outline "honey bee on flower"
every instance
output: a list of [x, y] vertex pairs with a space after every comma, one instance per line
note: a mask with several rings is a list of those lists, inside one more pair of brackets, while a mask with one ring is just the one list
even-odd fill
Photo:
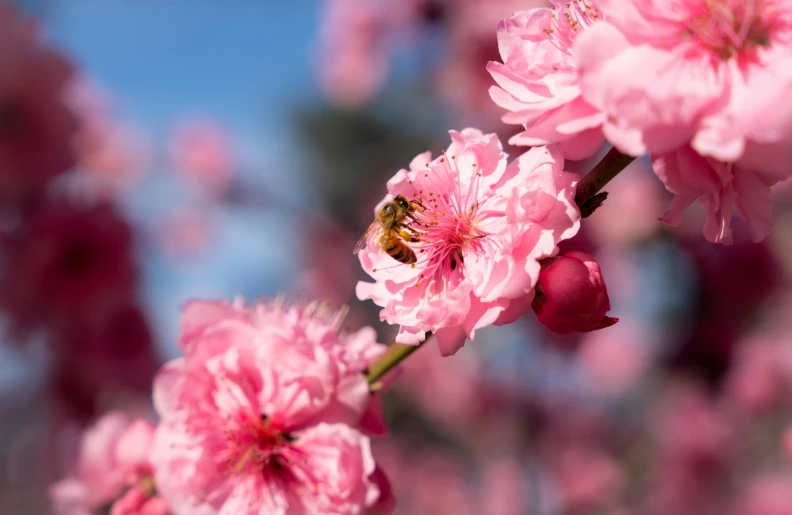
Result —
[[558, 242], [574, 235], [578, 229], [580, 214], [573, 200], [576, 175], [563, 172], [563, 157], [558, 147], [534, 148], [509, 164], [496, 135], [486, 135], [475, 129], [466, 129], [460, 132], [450, 131], [452, 143], [442, 155], [433, 160], [429, 152], [417, 156], [406, 170], [399, 171], [387, 184], [388, 194], [375, 211], [379, 214], [396, 199], [405, 198], [413, 207], [405, 208], [400, 245], [408, 247], [417, 257], [413, 263], [395, 261], [382, 245], [361, 246], [358, 255], [363, 266], [376, 282], [360, 282], [357, 287], [358, 298], [372, 300], [382, 308], [381, 319], [401, 326], [397, 342], [417, 345], [428, 331], [434, 332], [443, 355], [453, 354], [481, 327], [509, 322], [529, 311], [540, 268], [538, 260], [556, 254]]

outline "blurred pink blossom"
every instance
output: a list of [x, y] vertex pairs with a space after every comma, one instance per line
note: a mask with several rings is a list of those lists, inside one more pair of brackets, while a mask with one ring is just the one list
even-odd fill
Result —
[[[150, 422], [140, 419], [133, 420], [124, 412], [113, 412], [102, 415], [82, 436], [78, 459], [73, 471], [70, 476], [54, 484], [50, 491], [56, 515], [93, 515], [101, 508], [110, 504], [119, 498], [124, 499], [127, 489], [143, 494], [140, 504], [145, 504], [152, 495], [151, 488], [147, 490], [140, 485], [150, 485], [152, 469], [149, 461], [155, 427]], [[138, 513], [154, 515], [168, 513], [164, 511], [137, 512], [113, 507], [110, 512], [115, 515]], [[122, 500], [121, 507], [130, 501]]]
[[578, 359], [581, 367], [590, 379], [593, 388], [606, 394], [617, 395], [629, 392], [643, 377], [649, 366], [649, 352], [641, 346], [647, 336], [641, 334], [649, 329], [622, 321], [607, 332], [593, 332], [586, 335], [578, 353]]
[[399, 513], [415, 515], [431, 515], [443, 513], [458, 515], [473, 515], [479, 513], [475, 500], [475, 492], [466, 481], [467, 469], [466, 464], [451, 452], [439, 446], [433, 446], [422, 448], [392, 440], [376, 441], [375, 454], [378, 463], [381, 463], [391, 477]]
[[792, 513], [792, 475], [780, 473], [767, 473], [754, 479], [747, 487], [742, 497], [736, 504], [735, 515], [787, 515]]
[[37, 195], [52, 178], [70, 169], [74, 163], [71, 139], [76, 129], [76, 120], [64, 101], [73, 71], [72, 66], [65, 57], [47, 46], [43, 41], [35, 24], [20, 17], [5, 1], [0, 6], [0, 66], [4, 70], [0, 82], [0, 181], [0, 198], [4, 201], [29, 201], [33, 195]]
[[703, 388], [679, 382], [670, 389], [658, 407], [653, 426], [653, 433], [662, 450], [670, 456], [706, 467], [713, 463], [721, 462], [728, 457], [729, 445], [733, 440], [735, 431], [728, 417], [719, 409], [714, 400]]
[[792, 424], [784, 431], [782, 438], [782, 443], [781, 441], [782, 448], [785, 453], [788, 460], [792, 460]]
[[574, 444], [558, 450], [554, 465], [556, 485], [564, 505], [568, 511], [573, 512], [580, 510], [593, 510], [613, 501], [621, 492], [624, 487], [625, 478], [616, 461], [609, 455], [598, 449], [580, 444]]
[[88, 79], [83, 77], [72, 85], [69, 97], [79, 119], [79, 129], [74, 138], [74, 145], [80, 170], [85, 172], [111, 195], [115, 194], [138, 180], [146, 170], [152, 158], [151, 151], [145, 137], [137, 131], [125, 125], [114, 117], [110, 95]]
[[397, 195], [405, 196], [417, 208], [407, 221], [419, 241], [408, 245], [418, 259], [412, 266], [397, 262], [372, 241], [359, 255], [363, 268], [376, 282], [359, 282], [356, 291], [360, 300], [371, 299], [382, 308], [380, 319], [401, 326], [396, 342], [415, 344], [423, 340], [426, 331], [434, 331], [442, 355], [454, 354], [480, 327], [511, 322], [529, 310], [540, 267], [538, 260], [556, 253], [558, 242], [574, 235], [578, 231], [580, 214], [573, 200], [576, 175], [563, 172], [563, 159], [557, 147], [533, 148], [509, 165], [496, 135], [485, 135], [472, 128], [460, 132], [450, 131], [452, 143], [443, 155], [433, 160], [429, 152], [419, 155], [410, 163], [410, 170], [400, 170], [388, 183], [388, 196], [377, 206], [378, 210]]
[[404, 0], [371, 2], [363, 0], [325, 0], [317, 60], [319, 79], [322, 88], [331, 101], [345, 107], [358, 107], [370, 101], [384, 85], [389, 69], [395, 39], [408, 33], [414, 22], [420, 0]]
[[519, 459], [502, 457], [488, 460], [483, 471], [483, 477], [479, 489], [479, 494], [481, 507], [479, 513], [483, 515], [518, 515], [529, 513], [525, 486], [526, 476]]
[[702, 513], [723, 513], [723, 476], [728, 470], [736, 449], [737, 426], [711, 395], [700, 386], [678, 380], [665, 392], [648, 421], [657, 447], [653, 456], [649, 494], [646, 498], [648, 514], [661, 514], [698, 515]]
[[377, 500], [379, 492], [371, 477], [375, 469], [368, 438], [343, 423], [356, 424], [369, 399], [368, 386], [362, 372], [370, 358], [381, 352], [370, 327], [348, 336], [339, 333], [340, 316], [318, 305], [286, 307], [278, 303], [260, 304], [248, 309], [240, 302], [193, 301], [185, 307], [180, 344], [186, 355], [163, 366], [154, 382], [154, 400], [162, 421], [157, 430], [154, 456], [157, 489], [177, 513], [234, 513], [256, 511], [271, 513], [360, 513]]
[[489, 90], [494, 102], [510, 112], [502, 117], [505, 123], [522, 125], [526, 129], [509, 140], [512, 145], [534, 146], [562, 142], [565, 158], [576, 160], [586, 158], [597, 152], [605, 141], [600, 127], [605, 119], [605, 115], [582, 99], [578, 68], [572, 58], [572, 50], [577, 38], [602, 17], [596, 6], [596, 2], [551, 0], [552, 8], [539, 8], [517, 12], [510, 18], [504, 19], [498, 26], [498, 43], [503, 63], [489, 62], [488, 69], [498, 84]]
[[426, 417], [453, 435], [469, 435], [471, 431], [475, 432], [482, 413], [485, 393], [481, 379], [481, 364], [474, 354], [459, 355], [450, 363], [434, 352], [421, 351], [411, 355], [410, 359], [401, 367], [402, 375], [394, 385], [396, 391], [408, 393], [413, 401], [419, 406]]
[[455, 121], [478, 122], [491, 126], [493, 121], [497, 121], [502, 112], [500, 107], [491, 102], [489, 92], [492, 82], [492, 77], [486, 70], [487, 63], [498, 57], [497, 41], [493, 36], [493, 32], [499, 21], [516, 10], [521, 10], [548, 4], [547, 0], [492, 0], [485, 2], [474, 0], [452, 0], [444, 2], [433, 2], [442, 13], [441, 25], [444, 31], [443, 44], [444, 53], [440, 67], [436, 73], [436, 93], [450, 103]]
[[213, 232], [212, 214], [205, 207], [189, 206], [174, 211], [165, 217], [157, 227], [157, 234], [160, 245], [165, 252], [175, 258], [183, 258], [195, 255], [205, 249], [212, 240]]
[[607, 290], [597, 261], [590, 255], [573, 251], [558, 257], [545, 259], [542, 263], [542, 269], [540, 273], [532, 306], [540, 322], [554, 332], [561, 334], [592, 331], [609, 327], [619, 320], [605, 315], [610, 308]]
[[227, 191], [234, 174], [235, 164], [230, 136], [216, 121], [206, 118], [189, 118], [177, 123], [172, 129], [170, 137], [170, 150], [173, 168], [185, 183], [212, 197], [220, 196]]
[[593, 215], [587, 218], [586, 225], [590, 235], [597, 243], [604, 244], [630, 245], [642, 242], [651, 237], [659, 229], [658, 217], [662, 212], [665, 194], [661, 182], [655, 177], [647, 160], [636, 160], [631, 164], [608, 185], [609, 196], [602, 206], [597, 209]]
[[726, 391], [730, 399], [740, 407], [753, 411], [764, 411], [775, 408], [792, 385], [792, 352], [782, 340], [776, 341], [770, 338], [743, 342], [735, 351], [732, 360], [732, 366], [726, 379]]

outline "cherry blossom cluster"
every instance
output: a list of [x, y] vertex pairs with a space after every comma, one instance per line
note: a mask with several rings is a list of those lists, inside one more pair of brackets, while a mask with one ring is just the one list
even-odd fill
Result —
[[331, 311], [324, 305], [287, 306], [278, 301], [247, 307], [239, 300], [232, 304], [215, 301], [192, 301], [184, 308], [179, 344], [185, 355], [164, 365], [154, 380], [154, 401], [160, 420], [156, 427], [145, 421], [131, 421], [120, 413], [107, 414], [84, 434], [80, 456], [71, 476], [53, 485], [52, 494], [58, 514], [90, 514], [105, 507], [113, 515], [184, 513], [359, 513], [389, 501], [386, 477], [376, 467], [362, 421], [370, 408], [371, 394], [363, 370], [385, 350], [370, 327], [351, 334], [339, 332], [344, 313]]
[[[342, 329], [345, 313], [319, 303], [191, 301], [183, 309], [178, 347], [183, 355], [164, 364], [152, 381], [156, 422], [115, 411], [103, 415], [82, 436], [78, 457], [67, 477], [54, 484], [50, 492], [56, 513], [63, 515], [272, 514], [386, 514], [395, 503], [386, 474], [375, 461], [370, 436], [386, 433], [378, 392], [389, 385], [399, 361], [433, 336], [443, 357], [455, 354], [482, 329], [532, 318], [557, 335], [592, 333], [616, 325], [599, 262], [585, 251], [560, 249], [581, 230], [581, 221], [603, 202], [581, 197], [581, 176], [569, 171], [570, 163], [594, 157], [607, 142], [623, 157], [649, 156], [653, 170], [674, 197], [663, 221], [679, 225], [683, 211], [697, 199], [707, 216], [703, 233], [709, 241], [731, 243], [733, 211], [747, 222], [754, 240], [765, 239], [772, 225], [771, 187], [789, 177], [786, 163], [792, 155], [792, 110], [782, 98], [792, 83], [792, 4], [784, 0], [636, 0], [552, 0], [547, 7], [528, 1], [490, 32], [502, 59], [485, 67], [497, 85], [488, 90], [495, 105], [507, 111], [502, 121], [524, 128], [508, 142], [529, 150], [509, 157], [497, 135], [472, 128], [450, 132], [450, 144], [439, 154], [421, 153], [389, 180], [358, 259], [371, 280], [357, 282], [356, 296], [380, 306], [380, 320], [399, 328], [390, 348], [379, 344], [371, 326], [350, 333]], [[84, 144], [64, 96], [71, 68], [60, 55], [45, 47], [15, 14], [0, 11], [0, 51], [19, 73], [0, 94], [0, 196], [9, 212], [5, 274], [0, 274], [0, 305], [18, 333], [52, 330], [64, 356], [83, 345], [96, 360], [88, 366], [122, 378], [124, 371], [103, 369], [102, 342], [134, 329], [148, 345], [146, 324], [137, 307], [131, 231], [109, 201], [84, 205], [53, 193], [53, 179], [76, 165], [73, 142]], [[331, 4], [328, 52], [342, 58], [321, 68], [327, 87], [341, 103], [352, 104], [386, 83], [388, 40], [382, 35], [402, 33], [419, 14], [427, 21], [453, 12], [453, 2], [407, 1], [394, 10], [347, 0]], [[719, 451], [733, 442], [729, 414], [696, 387], [669, 388], [669, 408], [659, 410], [657, 490], [646, 503], [655, 512], [693, 513], [677, 499], [685, 483], [709, 478], [710, 464], [730, 460]], [[586, 509], [622, 488], [623, 476], [607, 453], [583, 441], [570, 445], [547, 438], [547, 448], [560, 449], [551, 469], [569, 510]], [[781, 384], [789, 382], [788, 353], [756, 344], [726, 380], [730, 401], [748, 410], [773, 401]], [[177, 137], [174, 152], [205, 193], [224, 188], [231, 172], [219, 133], [200, 126]], [[609, 353], [629, 354], [619, 342], [598, 345], [583, 367], [616, 391], [636, 382], [648, 357], [637, 352], [624, 359], [633, 365], [613, 372]], [[469, 412], [471, 402], [455, 391], [446, 395], [456, 403], [441, 406], [424, 393], [420, 400], [449, 431], [466, 432], [448, 421], [461, 412], [472, 428], [482, 418]], [[434, 386], [481, 396], [475, 372], [451, 389], [443, 372], [426, 365], [426, 375], [412, 387]], [[387, 208], [402, 213], [392, 227], [383, 220]], [[492, 476], [508, 476], [510, 463], [505, 463]], [[342, 82], [358, 75], [355, 91]], [[93, 163], [101, 152], [87, 144]], [[132, 351], [127, 362], [146, 361]], [[685, 436], [690, 419], [699, 423]]]
[[[451, 144], [442, 155], [433, 159], [430, 153], [419, 154], [410, 164], [409, 170], [400, 170], [387, 184], [389, 193], [376, 210], [399, 195], [409, 199], [415, 209], [408, 226], [418, 241], [411, 244], [418, 261], [408, 266], [396, 262], [381, 246], [370, 244], [360, 254], [361, 265], [376, 282], [360, 282], [357, 287], [358, 298], [370, 299], [383, 308], [379, 317], [388, 323], [401, 325], [396, 342], [414, 345], [424, 340], [426, 333], [433, 333], [444, 356], [454, 354], [481, 327], [511, 323], [535, 308], [541, 321], [558, 332], [578, 332], [602, 328], [616, 322], [604, 316], [610, 307], [598, 266], [589, 256], [582, 255], [589, 266], [564, 266], [570, 259], [551, 264], [558, 252], [558, 243], [578, 233], [581, 215], [574, 201], [578, 176], [563, 170], [564, 158], [558, 145], [535, 147], [509, 163], [496, 134], [485, 135], [473, 128], [451, 133]], [[541, 278], [547, 291], [537, 298], [535, 288]]]
[[772, 223], [771, 186], [790, 177], [789, 160], [792, 147], [792, 112], [782, 99], [792, 83], [792, 10], [786, 0], [695, 0], [673, 3], [654, 1], [576, 0], [567, 2], [552, 0], [552, 6], [518, 12], [498, 24], [498, 41], [502, 62], [491, 62], [488, 68], [498, 85], [490, 90], [493, 101], [508, 111], [502, 121], [523, 126], [524, 130], [509, 140], [516, 145], [561, 144], [568, 159], [580, 159], [593, 155], [606, 140], [622, 153], [633, 156], [650, 154], [655, 172], [675, 198], [662, 220], [676, 226], [684, 209], [697, 199], [708, 217], [703, 232], [709, 241], [728, 243], [732, 240], [730, 222], [733, 211], [748, 222], [754, 240], [766, 238]]

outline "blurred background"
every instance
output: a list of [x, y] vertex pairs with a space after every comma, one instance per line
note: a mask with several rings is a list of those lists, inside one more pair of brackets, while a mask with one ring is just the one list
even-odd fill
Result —
[[[375, 326], [384, 344], [396, 331], [379, 322], [377, 306], [354, 299], [355, 283], [366, 278], [350, 249], [373, 217], [387, 180], [421, 151], [440, 152], [448, 142], [447, 130], [472, 126], [499, 134], [504, 144], [518, 128], [500, 123], [500, 109], [489, 100], [486, 62], [498, 59], [495, 23], [517, 10], [543, 5], [540, 0], [235, 0], [42, 0], [15, 2], [17, 9], [39, 23], [38, 49], [32, 53], [8, 27], [16, 16], [0, 10], [0, 64], [0, 120], [0, 188], [0, 306], [3, 334], [0, 361], [0, 514], [48, 514], [47, 487], [69, 471], [79, 431], [109, 409], [151, 417], [149, 384], [159, 365], [176, 355], [180, 306], [189, 298], [271, 297], [282, 291], [295, 299], [319, 299], [351, 307], [346, 327]], [[575, 515], [580, 514], [792, 515], [791, 347], [792, 187], [782, 184], [776, 191], [776, 229], [767, 241], [755, 245], [738, 225], [733, 246], [710, 245], [701, 237], [702, 216], [693, 209], [678, 229], [657, 222], [669, 199], [646, 161], [636, 161], [607, 188], [611, 196], [561, 251], [580, 250], [598, 257], [618, 325], [586, 335], [560, 337], [548, 332], [530, 316], [506, 327], [484, 329], [453, 358], [441, 358], [432, 344], [412, 355], [383, 400], [391, 434], [375, 440], [375, 456], [390, 478], [401, 514]], [[597, 160], [567, 164], [570, 170], [586, 173]], [[522, 150], [504, 145], [514, 158]]]

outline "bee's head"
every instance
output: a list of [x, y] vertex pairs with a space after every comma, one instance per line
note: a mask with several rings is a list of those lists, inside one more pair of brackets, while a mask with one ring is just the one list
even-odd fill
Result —
[[398, 194], [395, 198], [395, 202], [402, 208], [404, 209], [408, 209], [410, 208], [410, 204], [408, 200], [403, 196]]

